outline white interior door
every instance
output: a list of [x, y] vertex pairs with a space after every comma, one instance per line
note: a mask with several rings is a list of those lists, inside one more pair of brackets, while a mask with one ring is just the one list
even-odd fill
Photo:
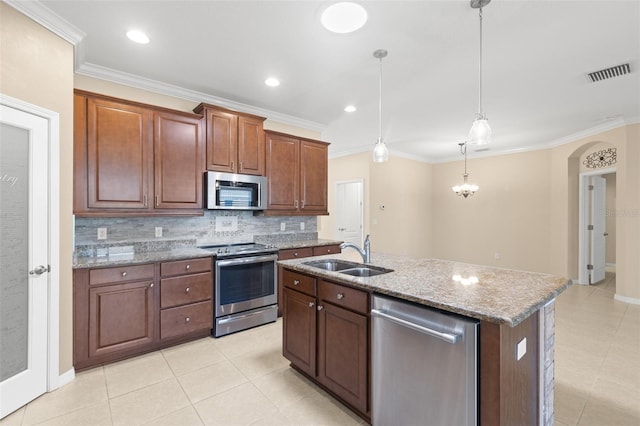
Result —
[[49, 123], [47, 119], [4, 105], [0, 105], [0, 304], [0, 417], [3, 417], [47, 391], [48, 359], [48, 307], [49, 281], [48, 264], [49, 230], [48, 219]]
[[605, 236], [606, 232], [606, 179], [599, 175], [591, 177], [591, 184], [593, 188], [590, 192], [591, 194], [591, 224], [593, 228], [590, 233], [591, 244], [590, 245], [590, 265], [592, 265], [590, 272], [590, 283], [597, 283], [605, 278], [606, 258], [606, 240]]
[[336, 182], [336, 239], [362, 246], [363, 242], [363, 199], [364, 195], [363, 188], [363, 180], [356, 181]]

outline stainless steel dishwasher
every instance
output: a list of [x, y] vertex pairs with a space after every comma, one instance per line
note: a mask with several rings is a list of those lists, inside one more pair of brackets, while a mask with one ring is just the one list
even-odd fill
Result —
[[374, 295], [372, 311], [372, 422], [373, 426], [430, 425], [477, 425], [478, 414], [477, 391], [478, 386], [477, 369], [478, 360], [477, 341], [479, 321], [384, 296]]

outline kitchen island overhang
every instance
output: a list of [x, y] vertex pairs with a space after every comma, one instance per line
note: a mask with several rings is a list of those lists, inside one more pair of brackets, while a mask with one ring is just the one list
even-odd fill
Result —
[[[318, 282], [327, 281], [363, 290], [372, 294], [379, 293], [407, 301], [480, 320], [478, 404], [480, 424], [504, 425], [513, 424], [531, 424], [552, 425], [553, 421], [555, 312], [555, 298], [571, 285], [571, 280], [554, 275], [462, 263], [437, 259], [417, 259], [393, 255], [373, 253], [371, 265], [394, 270], [389, 273], [367, 277], [355, 277], [343, 273], [315, 268], [298, 259], [278, 262], [281, 271], [287, 270], [317, 278]], [[338, 255], [323, 256], [315, 259], [356, 260], [351, 252]], [[522, 347], [527, 347], [523, 355]]]

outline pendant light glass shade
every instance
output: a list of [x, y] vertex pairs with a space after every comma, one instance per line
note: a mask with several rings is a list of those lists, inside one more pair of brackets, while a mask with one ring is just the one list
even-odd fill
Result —
[[388, 161], [389, 155], [389, 153], [386, 144], [380, 139], [378, 139], [378, 141], [375, 146], [373, 152], [373, 161], [376, 162], [384, 162]]
[[374, 51], [373, 56], [380, 60], [379, 83], [379, 134], [378, 139], [373, 151], [373, 161], [377, 163], [382, 162], [388, 161], [389, 155], [388, 149], [382, 138], [382, 59], [387, 56], [388, 52], [384, 49], [381, 49]]
[[468, 135], [468, 143], [471, 145], [484, 145], [490, 143], [492, 134], [488, 121], [483, 111], [482, 104], [482, 30], [482, 22], [483, 16], [482, 11], [482, 7], [487, 5], [492, 0], [471, 0], [471, 7], [479, 9], [479, 85], [478, 108], [478, 112]]
[[487, 119], [482, 116], [478, 115], [473, 124], [468, 136], [468, 140], [470, 145], [484, 145], [489, 143], [491, 139], [492, 132]]

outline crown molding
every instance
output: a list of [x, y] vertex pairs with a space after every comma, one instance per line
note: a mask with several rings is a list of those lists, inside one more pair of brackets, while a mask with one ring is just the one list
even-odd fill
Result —
[[74, 46], [81, 42], [86, 35], [85, 33], [62, 18], [38, 1], [1, 0], [20, 12], [54, 33]]
[[260, 116], [285, 124], [303, 128], [320, 133], [327, 127], [323, 124], [280, 113], [200, 92], [187, 89], [174, 85], [150, 79], [136, 75], [85, 62], [77, 67], [76, 73], [140, 89], [199, 103], [203, 102], [242, 112]]

